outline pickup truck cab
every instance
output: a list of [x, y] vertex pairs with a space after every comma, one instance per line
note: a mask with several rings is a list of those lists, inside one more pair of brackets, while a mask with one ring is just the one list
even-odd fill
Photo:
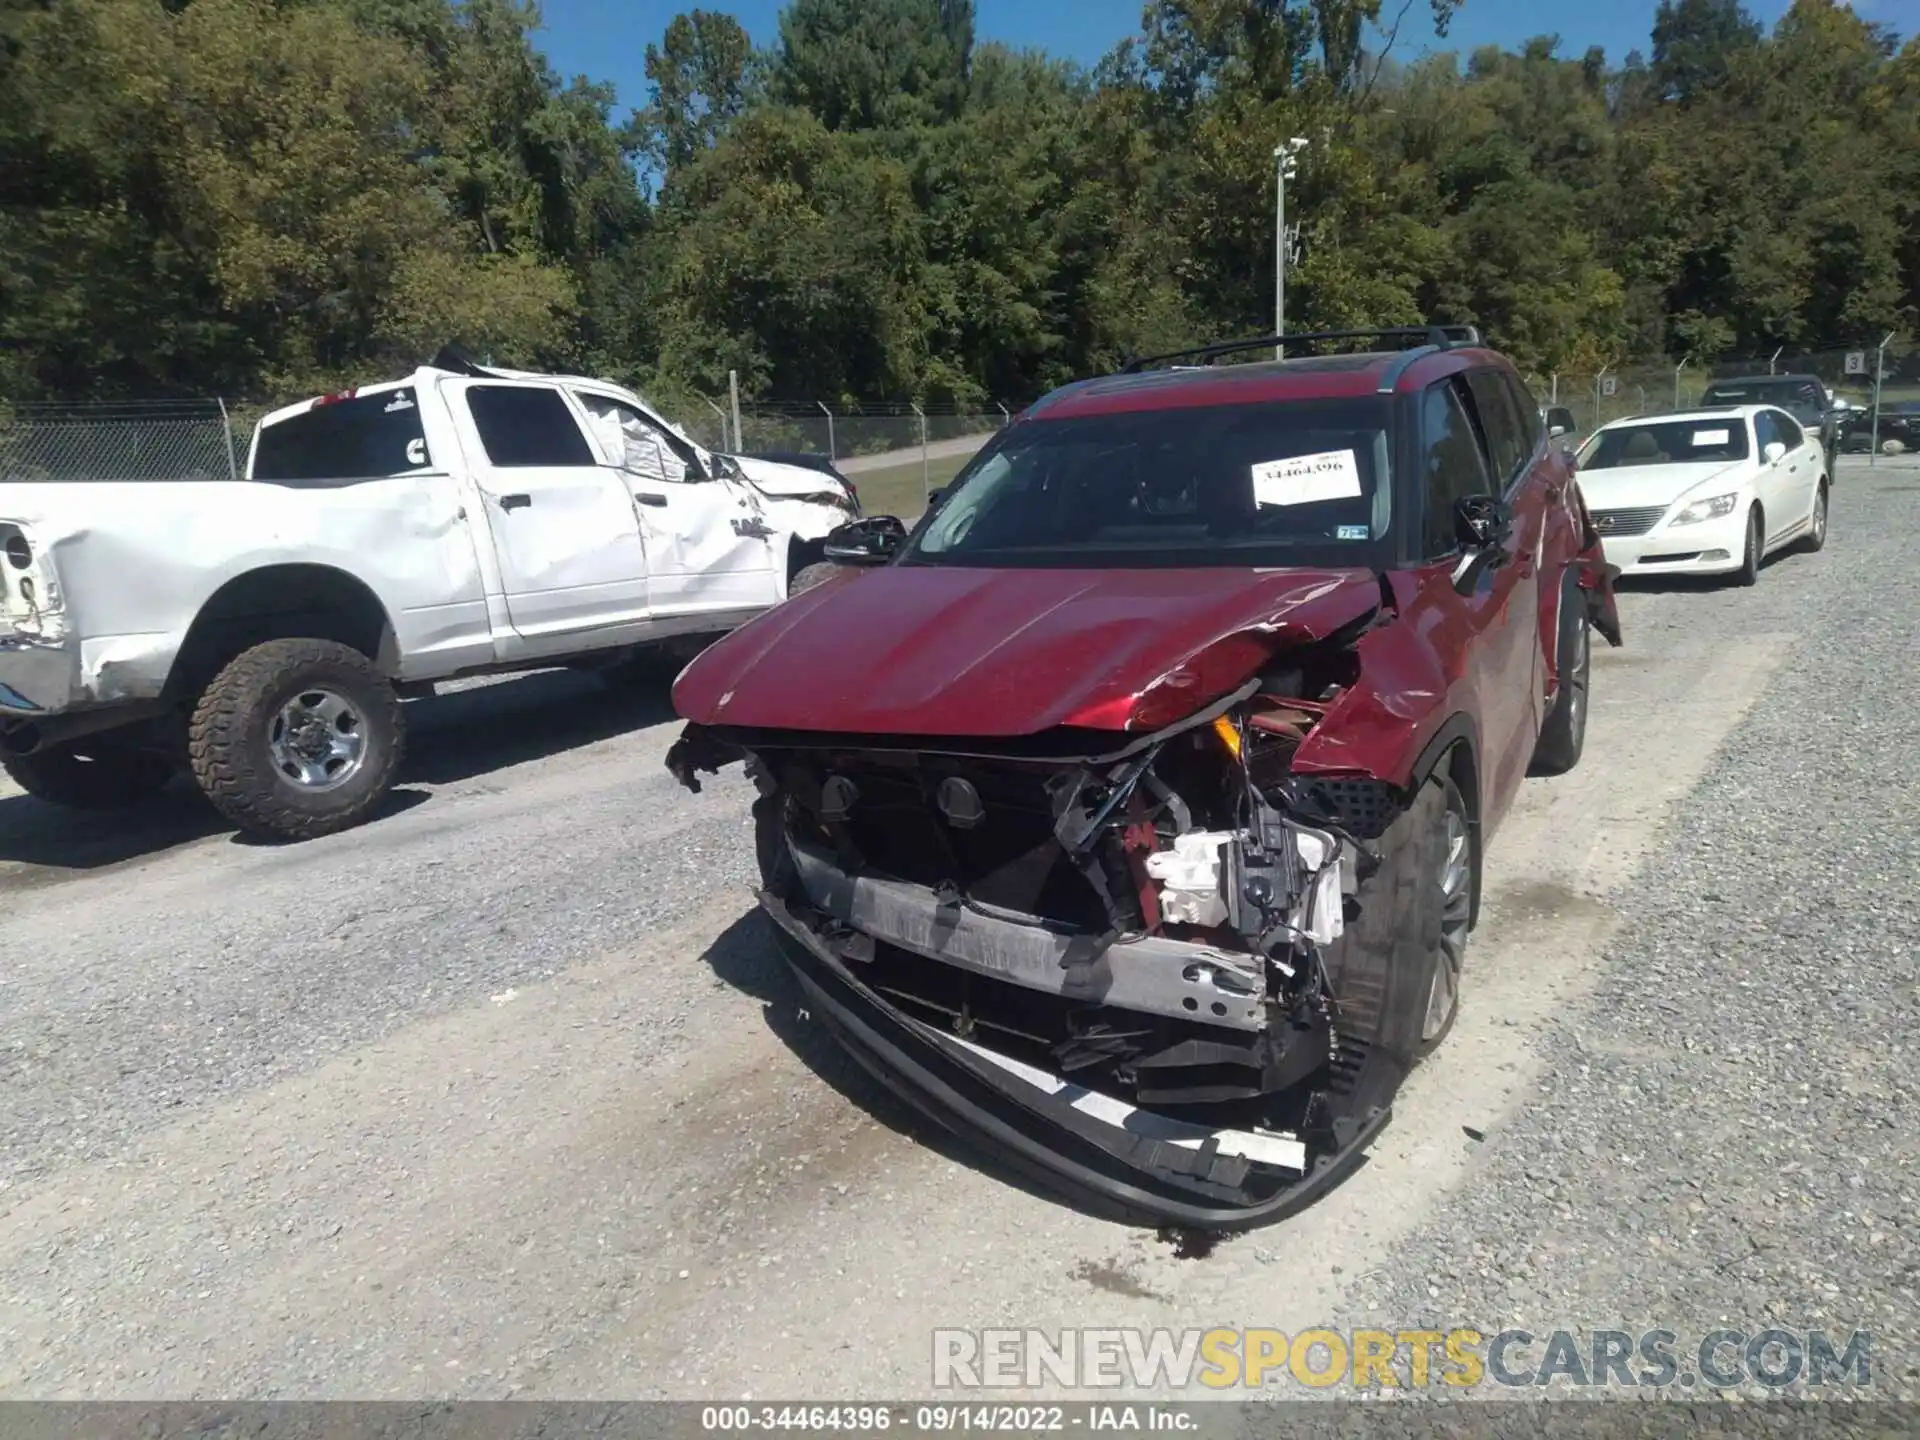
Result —
[[406, 378], [315, 398], [271, 413], [254, 430], [243, 481], [0, 483], [0, 764], [25, 791], [54, 802], [90, 808], [125, 803], [157, 790], [181, 767], [241, 829], [286, 838], [318, 836], [361, 822], [390, 788], [405, 745], [401, 698], [457, 676], [575, 664], [641, 674], [656, 656], [683, 660], [709, 640], [779, 603], [821, 556], [826, 535], [860, 511], [851, 487], [816, 469], [706, 451], [629, 390], [595, 379], [486, 368], [448, 351]]

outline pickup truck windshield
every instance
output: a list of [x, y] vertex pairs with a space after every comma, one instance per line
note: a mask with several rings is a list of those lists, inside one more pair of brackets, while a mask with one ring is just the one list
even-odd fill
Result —
[[1700, 404], [1706, 407], [1757, 404], [1771, 405], [1788, 411], [1804, 422], [1817, 423], [1825, 416], [1826, 404], [1819, 385], [1810, 380], [1782, 377], [1774, 379], [1754, 379], [1712, 384], [1704, 393]]
[[993, 567], [1204, 567], [1367, 565], [1388, 528], [1391, 491], [1389, 408], [1385, 399], [1367, 398], [1170, 409], [1019, 423], [1003, 431], [969, 463], [902, 553], [901, 563]]
[[261, 428], [249, 477], [257, 481], [294, 482], [338, 478], [384, 478], [429, 469], [429, 458], [419, 407], [411, 386], [348, 399], [324, 402]]

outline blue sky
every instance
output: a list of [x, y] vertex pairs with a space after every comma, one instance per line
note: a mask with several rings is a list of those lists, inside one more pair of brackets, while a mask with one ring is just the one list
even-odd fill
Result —
[[[1467, 50], [1490, 43], [1513, 47], [1535, 34], [1559, 34], [1564, 55], [1579, 56], [1589, 45], [1600, 44], [1617, 63], [1634, 47], [1646, 51], [1657, 0], [1464, 0], [1445, 42], [1434, 37], [1427, 0], [1412, 0], [1393, 56], [1404, 60], [1432, 50]], [[656, 41], [674, 14], [702, 0], [543, 0], [546, 28], [540, 39], [556, 67], [568, 77], [579, 74], [614, 83], [622, 109], [645, 102], [647, 90], [643, 65], [646, 44]], [[978, 35], [1091, 63], [1123, 37], [1138, 32], [1139, 0], [977, 0]], [[774, 41], [782, 0], [704, 0], [704, 8], [733, 12], [757, 43]], [[1920, 27], [1920, 0], [1856, 0], [1855, 8], [1864, 15], [1894, 24], [1904, 35]], [[1748, 0], [1749, 11], [1769, 26], [1787, 7], [1788, 0]], [[1384, 0], [1383, 17], [1395, 14], [1401, 0]]]

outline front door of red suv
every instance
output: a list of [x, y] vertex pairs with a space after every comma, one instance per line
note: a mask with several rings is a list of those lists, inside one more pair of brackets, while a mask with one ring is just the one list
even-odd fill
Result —
[[[1479, 733], [1480, 817], [1489, 834], [1506, 810], [1527, 770], [1538, 728], [1538, 567], [1542, 517], [1540, 505], [1502, 494], [1509, 487], [1497, 478], [1469, 387], [1461, 376], [1433, 382], [1422, 394], [1419, 402], [1423, 564], [1417, 608], [1428, 613], [1413, 619], [1441, 651], [1458, 685], [1457, 705], [1477, 717]], [[1461, 579], [1465, 555], [1455, 532], [1455, 504], [1472, 495], [1513, 499], [1513, 526], [1494, 562]]]

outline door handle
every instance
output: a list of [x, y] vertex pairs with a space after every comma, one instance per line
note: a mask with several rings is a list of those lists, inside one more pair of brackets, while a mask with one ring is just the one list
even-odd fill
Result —
[[633, 498], [637, 504], [654, 507], [665, 507], [670, 503], [665, 495], [649, 492], [635, 492]]
[[530, 507], [532, 500], [531, 495], [524, 493], [503, 494], [499, 501], [501, 508], [505, 511], [511, 511], [515, 509]]

